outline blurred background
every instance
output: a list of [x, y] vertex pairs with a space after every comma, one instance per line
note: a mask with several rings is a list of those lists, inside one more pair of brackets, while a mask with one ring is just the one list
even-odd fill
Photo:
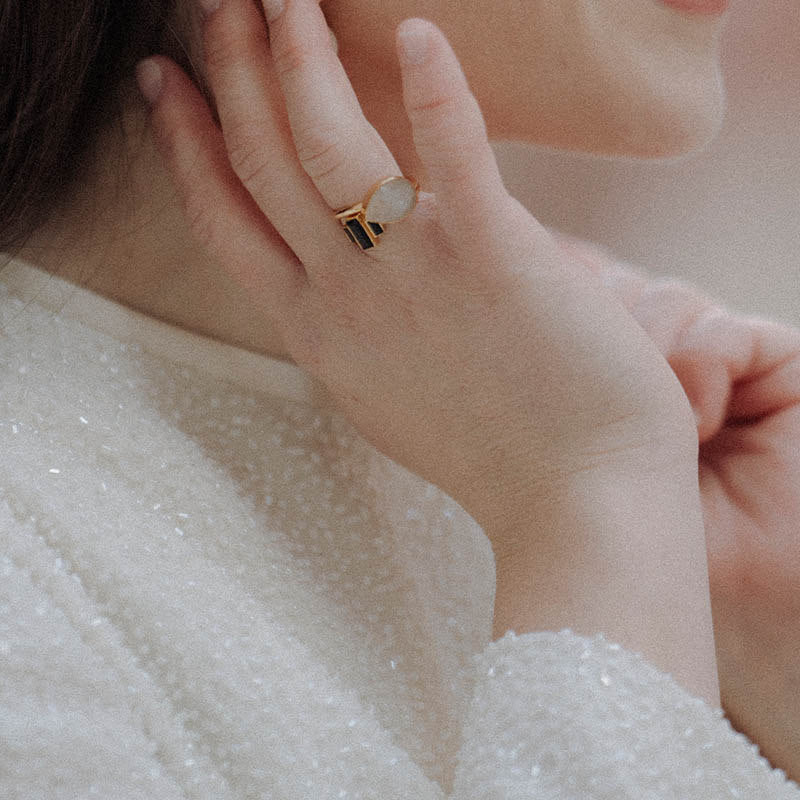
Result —
[[678, 159], [652, 161], [573, 155], [513, 142], [493, 143], [507, 188], [544, 224], [605, 246], [621, 258], [656, 275], [672, 276], [690, 281], [737, 311], [771, 317], [800, 326], [800, 2], [796, 0], [733, 0], [723, 39], [723, 65], [728, 97], [727, 117], [718, 139], [701, 153]]

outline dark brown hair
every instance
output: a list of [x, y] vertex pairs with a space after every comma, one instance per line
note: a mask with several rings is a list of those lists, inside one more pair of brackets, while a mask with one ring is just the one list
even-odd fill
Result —
[[170, 56], [193, 75], [188, 57], [171, 20], [178, 0], [0, 0], [0, 251], [14, 252], [45, 219], [78, 177], [102, 129], [120, 119], [137, 60], [156, 51]]

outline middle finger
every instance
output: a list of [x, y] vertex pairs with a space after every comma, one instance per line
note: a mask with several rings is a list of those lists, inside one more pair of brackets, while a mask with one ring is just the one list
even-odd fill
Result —
[[275, 72], [280, 82], [299, 160], [330, 207], [337, 210], [357, 203], [377, 181], [400, 172], [398, 164], [378, 132], [366, 119], [357, 96], [338, 56], [329, 45], [329, 30], [318, 0], [284, 0], [284, 9], [276, 18], [269, 19], [271, 2], [264, 3], [269, 25], [270, 51]]

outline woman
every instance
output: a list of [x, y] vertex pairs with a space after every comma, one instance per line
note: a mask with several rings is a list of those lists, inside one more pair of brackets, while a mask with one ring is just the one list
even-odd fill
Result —
[[[3, 531], [7, 681], [3, 687], [3, 788], [13, 796], [219, 797], [798, 796], [798, 790], [733, 732], [718, 708], [722, 689], [778, 765], [792, 768], [782, 725], [746, 704], [759, 691], [778, 702], [781, 689], [734, 684], [743, 626], [736, 586], [745, 562], [751, 591], [769, 559], [740, 558], [761, 529], [782, 531], [765, 509], [778, 499], [784, 515], [798, 512], [787, 441], [796, 435], [798, 332], [729, 313], [685, 286], [661, 286], [547, 232], [503, 189], [486, 133], [610, 153], [665, 155], [699, 147], [717, 130], [723, 105], [716, 58], [722, 16], [712, 4], [532, 3], [518, 26], [508, 27], [512, 4], [486, 13], [440, 2], [423, 10], [434, 22], [400, 21], [419, 10], [411, 3], [330, 2], [326, 11], [343, 59], [330, 46], [325, 17], [314, 0], [273, 3], [178, 4], [170, 18], [206, 97], [163, 55], [136, 70], [150, 109], [125, 92], [126, 57], [109, 46], [131, 20], [147, 32], [159, 18], [108, 9], [100, 51], [122, 67], [112, 79], [90, 54], [78, 71], [71, 115], [55, 152], [66, 153], [108, 110], [115, 88], [126, 101], [120, 121], [97, 137], [60, 203], [33, 202], [20, 156], [4, 204], [17, 213], [2, 242], [18, 256], [5, 271]], [[389, 176], [418, 177], [392, 182], [382, 210], [349, 240], [334, 212], [349, 209]], [[14, 153], [37, 151], [19, 78], [7, 96]], [[26, 12], [13, 2], [5, 24], [19, 35]], [[476, 103], [447, 40], [464, 53]], [[403, 51], [402, 41], [415, 32], [427, 40]], [[92, 34], [68, 51], [91, 53]], [[56, 72], [62, 94], [74, 88]]]

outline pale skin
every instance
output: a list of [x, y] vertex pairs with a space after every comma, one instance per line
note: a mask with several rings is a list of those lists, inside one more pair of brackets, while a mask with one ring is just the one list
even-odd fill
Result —
[[[362, 107], [404, 173], [424, 179], [403, 108], [401, 77], [394, 49], [394, 29], [403, 18], [418, 15], [435, 21], [452, 41], [485, 117], [490, 137], [507, 137], [562, 147], [621, 154], [664, 155], [685, 152], [704, 144], [719, 126], [724, 105], [717, 50], [722, 27], [720, 21], [687, 19], [669, 9], [639, 0], [532, 0], [524, 4], [510, 0], [492, 0], [493, 13], [487, 15], [484, 4], [451, 0], [326, 0], [321, 4], [339, 43], [339, 55]], [[278, 326], [264, 316], [261, 301], [222, 270], [190, 233], [165, 166], [146, 129], [148, 115], [131, 79], [131, 101], [126, 120], [127, 140], [110, 130], [96, 149], [96, 164], [62, 209], [32, 240], [28, 251], [35, 262], [101, 294], [178, 325], [251, 350], [290, 360]], [[202, 73], [203, 60], [200, 16], [195, 2], [180, 0], [176, 24]], [[286, 261], [290, 256], [278, 246], [271, 249], [271, 258]], [[347, 192], [339, 207], [350, 204], [356, 196]], [[481, 47], [475, 47], [475, 31], [480, 31]], [[359, 19], [357, 30], [347, 21]]]
[[699, 443], [699, 479], [707, 543], [715, 638], [723, 709], [735, 727], [759, 745], [763, 754], [796, 781], [800, 776], [800, 624], [800, 330], [777, 322], [733, 312], [692, 286], [676, 280], [656, 280], [616, 262], [598, 250], [565, 240], [565, 244], [612, 288], [658, 346], [681, 381], [697, 415]]
[[[605, 633], [647, 656], [711, 703], [719, 703], [777, 766], [800, 772], [791, 735], [797, 728], [797, 669], [792, 660], [800, 635], [774, 621], [795, 619], [800, 576], [795, 544], [800, 501], [792, 443], [800, 439], [800, 333], [722, 311], [689, 350], [681, 348], [701, 314], [717, 305], [689, 287], [673, 286], [674, 306], [642, 299], [642, 275], [606, 287], [585, 277], [606, 275], [610, 266], [551, 237], [523, 210], [505, 197], [481, 136], [469, 139], [472, 191], [451, 192], [429, 167], [447, 154], [432, 120], [428, 150], [417, 148], [402, 104], [443, 86], [461, 101], [459, 123], [481, 132], [442, 38], [439, 53], [453, 80], [425, 81], [425, 72], [400, 74], [392, 36], [399, 20], [419, 14], [438, 23], [460, 56], [490, 133], [567, 147], [654, 155], [685, 151], [704, 143], [718, 125], [722, 105], [716, 48], [720, 21], [688, 19], [654, 3], [530, 3], [531, 25], [501, 26], [462, 3], [326, 2], [328, 21], [339, 37], [341, 60], [375, 133], [362, 127], [362, 158], [311, 164], [312, 182], [292, 147], [319, 149], [320, 141], [297, 142], [283, 109], [297, 119], [309, 102], [295, 82], [275, 80], [252, 5], [230, 0], [202, 31], [207, 52], [217, 52], [208, 70], [229, 150], [248, 108], [259, 108], [259, 143], [276, 172], [257, 190], [241, 159], [237, 165], [187, 80], [163, 58], [164, 90], [151, 118], [152, 132], [134, 163], [127, 210], [113, 204], [106, 170], [120, 154], [112, 150], [66, 214], [30, 244], [31, 260], [152, 315], [260, 352], [294, 360], [323, 379], [368, 440], [447, 490], [484, 524], [499, 559], [495, 634], [555, 627]], [[393, 228], [376, 270], [352, 274], [366, 261], [331, 229], [317, 239], [307, 231], [322, 226], [330, 209], [348, 205], [374, 181], [375, 172], [417, 175], [427, 191], [418, 221]], [[327, 41], [323, 18], [298, 6], [273, 25], [273, 55], [304, 44], [309, 60]], [[481, 197], [505, 206], [513, 248], [471, 236]], [[607, 561], [615, 569], [611, 592], [588, 583], [606, 546], [638, 557]], [[639, 509], [599, 500], [633, 479], [642, 480]], [[584, 327], [589, 306], [610, 346], [588, 359], [580, 354], [597, 335]], [[235, 60], [249, 42], [260, 47], [261, 83]], [[344, 21], [350, 13], [369, 8], [370, 26], [356, 42]], [[318, 85], [336, 120], [353, 112], [331, 86]], [[550, 537], [531, 546], [530, 519], [550, 519]], [[398, 369], [427, 393], [396, 397]], [[85, 230], [86, 207], [109, 208], [94, 231]], [[414, 442], [407, 435], [433, 408], [442, 410]], [[531, 374], [550, 373], [549, 391], [529, 391]], [[432, 223], [443, 214], [461, 236], [449, 239]], [[651, 554], [661, 543], [673, 560], [673, 575]], [[627, 106], [639, 109], [635, 129], [612, 110]], [[637, 61], [638, 69], [610, 69], [620, 52]], [[700, 410], [700, 459], [688, 400]], [[479, 25], [490, 50], [467, 46]], [[357, 394], [342, 376], [361, 364]], [[486, 497], [487, 473], [506, 494]], [[286, 195], [303, 197], [293, 215], [286, 213]], [[645, 619], [619, 613], [649, 604]], [[368, 77], [378, 68], [384, 79], [379, 93]], [[537, 48], [519, 37], [519, 30], [535, 31]], [[544, 587], [536, 573], [567, 578]], [[144, 117], [143, 105], [131, 105], [132, 125]], [[513, 65], [519, 76], [513, 86], [502, 79]], [[549, 435], [530, 437], [530, 419]], [[567, 506], [577, 517], [561, 532]], [[484, 439], [474, 437], [475, 419], [482, 419]], [[544, 336], [552, 347], [523, 346]], [[510, 360], [508, 341], [524, 342]], [[391, 363], [391, 376], [381, 376], [379, 363]], [[416, 339], [401, 325], [416, 320]], [[219, 228], [202, 208], [213, 205]], [[564, 47], [574, 68], [564, 71]], [[470, 466], [453, 476], [452, 463]]]

